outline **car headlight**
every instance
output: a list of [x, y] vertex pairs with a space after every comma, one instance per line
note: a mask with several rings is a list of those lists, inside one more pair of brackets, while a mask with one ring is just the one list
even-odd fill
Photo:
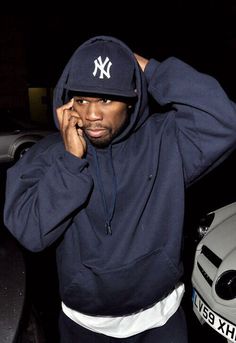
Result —
[[236, 298], [236, 270], [229, 270], [220, 275], [220, 276], [216, 282], [215, 289], [217, 295], [221, 298], [225, 300], [231, 300], [235, 298]]
[[215, 213], [213, 212], [208, 214], [207, 214], [200, 219], [198, 230], [198, 234], [200, 239], [204, 237], [206, 234], [208, 230], [214, 219], [215, 215]]

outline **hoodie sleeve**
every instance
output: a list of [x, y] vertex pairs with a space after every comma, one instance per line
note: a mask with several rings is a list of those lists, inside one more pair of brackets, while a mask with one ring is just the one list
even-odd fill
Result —
[[191, 183], [222, 162], [236, 147], [236, 104], [230, 100], [216, 79], [210, 76], [199, 72], [192, 67], [174, 57], [172, 57], [160, 63], [153, 59], [150, 60], [145, 69], [145, 74], [148, 85], [148, 91], [157, 102], [161, 105], [171, 105], [174, 115], [176, 134], [179, 149], [182, 157], [186, 183]]
[[62, 235], [75, 214], [85, 203], [91, 190], [93, 183], [91, 176], [87, 174], [87, 160], [77, 158], [65, 151], [50, 147], [46, 149], [42, 149], [43, 140], [36, 144], [12, 167], [7, 171], [6, 196], [4, 211], [4, 221], [6, 226], [9, 230], [19, 241], [23, 246], [32, 251], [38, 251], [42, 250], [50, 245]]

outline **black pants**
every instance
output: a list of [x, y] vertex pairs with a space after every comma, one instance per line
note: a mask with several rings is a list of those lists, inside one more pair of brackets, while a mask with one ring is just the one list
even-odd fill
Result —
[[164, 326], [157, 328], [151, 329], [136, 335], [126, 338], [114, 338], [106, 336], [101, 334], [95, 333], [82, 327], [75, 323], [62, 313], [61, 312], [59, 324], [60, 330], [60, 343], [127, 343], [187, 343], [187, 330], [185, 318], [182, 308], [179, 309], [168, 321]]

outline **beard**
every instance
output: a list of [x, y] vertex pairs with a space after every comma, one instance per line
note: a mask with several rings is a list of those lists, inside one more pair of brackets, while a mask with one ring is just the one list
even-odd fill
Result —
[[84, 133], [87, 138], [90, 142], [90, 143], [96, 147], [100, 148], [104, 148], [108, 146], [110, 144], [114, 137], [114, 134], [113, 134], [111, 129], [110, 128], [100, 127], [93, 127], [93, 129], [97, 129], [101, 128], [101, 129], [105, 130], [106, 133], [104, 137], [91, 137], [88, 132], [84, 128]]
[[[113, 131], [111, 127], [103, 126], [100, 124], [93, 124], [87, 125], [83, 127], [83, 131], [86, 137], [90, 142], [92, 145], [98, 148], [105, 148], [110, 145], [110, 144], [127, 126], [129, 122], [129, 118], [126, 118], [126, 120], [120, 124], [121, 125], [114, 130]], [[88, 131], [92, 129], [98, 129], [104, 130], [104, 135], [100, 137], [91, 137]]]

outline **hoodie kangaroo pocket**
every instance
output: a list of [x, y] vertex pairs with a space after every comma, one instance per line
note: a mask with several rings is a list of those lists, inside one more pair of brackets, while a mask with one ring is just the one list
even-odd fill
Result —
[[84, 269], [79, 271], [70, 286], [66, 290], [62, 296], [64, 302], [70, 307], [80, 312], [92, 315], [112, 315], [116, 316], [134, 313], [155, 303], [168, 294], [179, 279], [182, 273], [176, 268], [163, 250], [158, 249], [137, 259], [132, 262], [110, 270], [101, 270], [87, 265]]

